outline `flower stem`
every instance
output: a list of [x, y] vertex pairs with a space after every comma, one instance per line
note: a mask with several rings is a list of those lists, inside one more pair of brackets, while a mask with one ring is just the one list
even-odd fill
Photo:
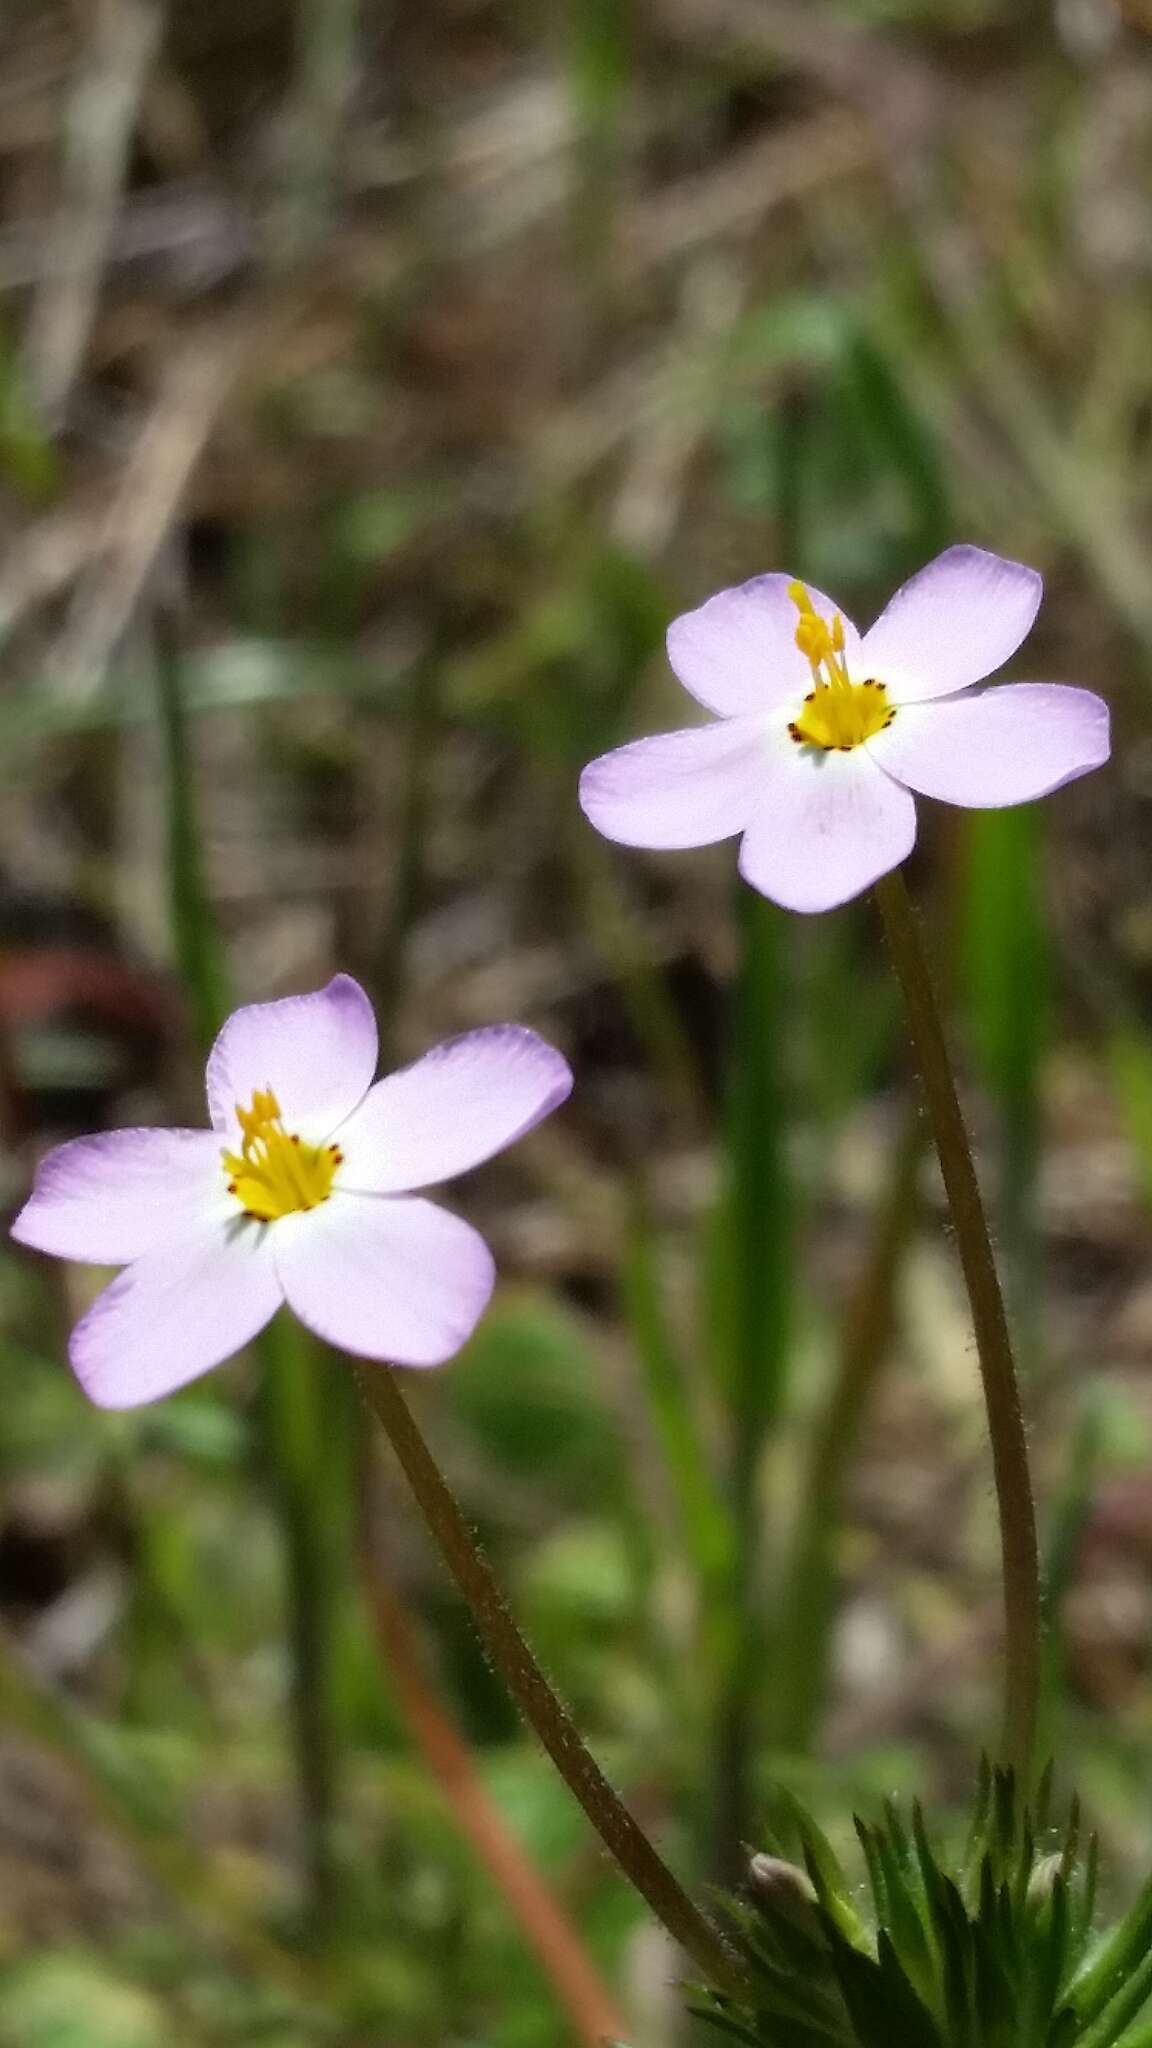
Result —
[[486, 1650], [521, 1711], [617, 1864], [670, 1934], [716, 1987], [733, 1991], [743, 1987], [739, 1963], [710, 1922], [696, 1908], [599, 1769], [568, 1714], [541, 1671], [400, 1390], [395, 1373], [387, 1368], [356, 1369], [362, 1394], [381, 1423], [458, 1588], [468, 1604]]
[[1031, 1769], [1039, 1695], [1041, 1606], [1037, 1534], [1024, 1424], [1007, 1321], [982, 1201], [930, 974], [903, 875], [897, 870], [875, 884], [875, 898], [882, 917], [887, 944], [901, 987], [969, 1299], [990, 1433], [1001, 1533], [1006, 1639], [1003, 1753], [1026, 1783]]

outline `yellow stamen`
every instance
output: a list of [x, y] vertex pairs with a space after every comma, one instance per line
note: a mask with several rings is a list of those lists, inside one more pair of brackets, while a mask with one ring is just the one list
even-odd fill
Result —
[[885, 728], [896, 716], [883, 683], [873, 677], [857, 684], [851, 680], [844, 655], [845, 633], [842, 616], [835, 614], [830, 626], [816, 611], [807, 588], [797, 580], [787, 590], [800, 615], [794, 641], [812, 668], [813, 686], [797, 719], [789, 724], [790, 735], [797, 744], [806, 744], [824, 751], [849, 751]]
[[254, 1091], [250, 1108], [235, 1107], [243, 1138], [240, 1153], [221, 1152], [230, 1191], [249, 1215], [265, 1223], [298, 1211], [311, 1210], [329, 1197], [337, 1169], [344, 1161], [338, 1145], [315, 1146], [284, 1130], [280, 1106], [271, 1088]]
[[805, 699], [800, 715], [788, 727], [794, 741], [829, 751], [849, 751], [881, 731], [894, 720], [895, 710], [890, 706], [884, 684], [872, 679], [859, 684], [848, 683], [844, 686], [818, 685]]
[[832, 636], [826, 622], [813, 613], [802, 615], [795, 632], [795, 643], [808, 660], [815, 675], [826, 662], [831, 666], [834, 647]]

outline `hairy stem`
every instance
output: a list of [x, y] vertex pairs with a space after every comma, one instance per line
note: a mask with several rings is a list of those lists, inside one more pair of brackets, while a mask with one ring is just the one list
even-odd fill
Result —
[[888, 946], [901, 987], [969, 1299], [989, 1427], [1001, 1534], [1006, 1640], [1003, 1755], [1027, 1783], [1031, 1768], [1039, 1695], [1041, 1597], [1036, 1524], [1025, 1431], [1008, 1326], [984, 1209], [932, 982], [909, 896], [900, 871], [884, 876], [874, 887]]

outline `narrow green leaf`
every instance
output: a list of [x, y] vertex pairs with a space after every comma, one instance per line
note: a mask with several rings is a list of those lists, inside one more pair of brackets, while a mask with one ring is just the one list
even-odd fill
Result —
[[741, 888], [738, 903], [743, 952], [734, 1005], [723, 1186], [713, 1232], [708, 1327], [715, 1335], [727, 1416], [727, 1491], [733, 1530], [730, 1572], [715, 1617], [719, 1671], [712, 1752], [709, 1861], [723, 1877], [734, 1847], [750, 1830], [750, 1780], [756, 1697], [764, 1666], [758, 1566], [762, 1554], [760, 1484], [765, 1449], [782, 1410], [793, 1321], [795, 1198], [788, 1162], [789, 1095], [786, 1072], [789, 936], [785, 915], [748, 888]]
[[874, 446], [878, 462], [900, 480], [907, 495], [906, 542], [911, 565], [925, 561], [945, 547], [951, 531], [947, 486], [941, 452], [934, 435], [909, 399], [906, 381], [894, 366], [888, 352], [862, 324], [851, 324], [843, 357], [844, 386], [855, 408], [865, 439]]
[[1040, 1246], [1036, 1228], [1034, 1190], [1039, 1151], [1040, 1067], [1050, 1025], [1048, 926], [1043, 898], [1044, 816], [1039, 804], [1001, 810], [972, 813], [965, 820], [961, 948], [969, 1025], [978, 1071], [994, 1100], [998, 1128], [997, 1219], [1014, 1319], [1028, 1341], [1037, 1343], [1036, 1306], [1039, 1296]]
[[1069, 1988], [1069, 1997], [1085, 2029], [1102, 2014], [1108, 2004], [1130, 1981], [1152, 1946], [1152, 1878], [1148, 1878], [1128, 1912], [1112, 1932], [1102, 1941], [1095, 1954]]
[[847, 2008], [863, 2048], [891, 2048], [895, 2042], [902, 2048], [951, 2048], [907, 1981], [891, 1943], [881, 1929], [876, 1962], [862, 1954], [849, 1943], [837, 1943], [834, 1954], [835, 1965]]
[[1114, 2048], [1125, 2030], [1143, 2011], [1152, 1993], [1152, 1952], [1148, 1952], [1126, 1972], [1124, 1979], [1090, 2025], [1084, 2025], [1085, 2011], [1073, 1994], [1073, 2002], [1080, 2014], [1082, 2027], [1078, 2048]]
[[624, 1303], [631, 1335], [640, 1361], [653, 1422], [675, 1496], [682, 1536], [699, 1585], [710, 1598], [716, 1593], [731, 1555], [732, 1529], [701, 1440], [696, 1413], [688, 1395], [688, 1370], [670, 1325], [662, 1295], [653, 1226], [644, 1185], [638, 1176], [633, 1183], [622, 1272]]

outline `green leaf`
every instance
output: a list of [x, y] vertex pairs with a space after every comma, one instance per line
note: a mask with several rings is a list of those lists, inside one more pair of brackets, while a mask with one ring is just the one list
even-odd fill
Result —
[[0, 2048], [175, 2048], [171, 2020], [157, 2002], [101, 1964], [83, 1955], [59, 1951], [19, 1965], [7, 1976], [0, 1991]]
[[878, 1921], [887, 1928], [909, 1980], [930, 2011], [938, 2005], [937, 1950], [923, 1919], [923, 1887], [914, 1886], [914, 1868], [905, 1857], [902, 1862], [885, 1830], [858, 1829], [869, 1864]]
[[617, 1422], [595, 1398], [597, 1375], [586, 1332], [575, 1316], [545, 1294], [522, 1290], [499, 1299], [469, 1342], [453, 1383], [454, 1411], [484, 1457], [506, 1474], [547, 1486], [553, 1505], [559, 1499], [588, 1511], [621, 1498], [624, 1450]]
[[786, 1814], [800, 1841], [805, 1865], [821, 1906], [845, 1939], [862, 1947], [865, 1938], [863, 1926], [851, 1902], [851, 1888], [847, 1876], [826, 1835], [793, 1794], [782, 1789], [778, 1795], [778, 1803], [782, 1813]]
[[700, 1588], [712, 1591], [721, 1583], [731, 1560], [732, 1533], [727, 1507], [716, 1483], [689, 1392], [689, 1369], [665, 1306], [654, 1227], [643, 1183], [635, 1181], [622, 1267], [622, 1284], [629, 1327], [643, 1373], [652, 1418], [674, 1492], [685, 1550], [692, 1562]]
[[1148, 1879], [1128, 1912], [1111, 1934], [1104, 1939], [1088, 1964], [1069, 1988], [1069, 1998], [1084, 2028], [1097, 2019], [1130, 1979], [1152, 1944], [1152, 1878]]
[[878, 1937], [876, 1961], [862, 1954], [848, 1942], [837, 1942], [834, 1952], [834, 1963], [846, 2005], [863, 2048], [918, 2048], [948, 2048], [943, 2036], [907, 1981], [889, 1937], [882, 1929]]
[[758, 2032], [752, 2031], [749, 2026], [714, 2007], [694, 2005], [689, 2005], [687, 2009], [690, 2015], [697, 2017], [731, 2038], [745, 2044], [745, 2048], [763, 2048], [763, 2036]]
[[1147, 1953], [1127, 1974], [1125, 1979], [1104, 2007], [1093, 2024], [1082, 2029], [1077, 2048], [1114, 2048], [1125, 2030], [1143, 2011], [1152, 1993], [1152, 1953]]

